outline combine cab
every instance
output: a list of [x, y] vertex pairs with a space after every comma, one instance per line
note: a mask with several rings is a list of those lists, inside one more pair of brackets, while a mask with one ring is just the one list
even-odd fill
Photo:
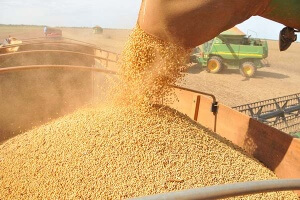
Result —
[[221, 33], [220, 35], [202, 45], [202, 49], [200, 46], [196, 48], [195, 52], [192, 56], [192, 61], [196, 62], [207, 68], [207, 72], [216, 73], [221, 72], [225, 68], [236, 69], [240, 69], [241, 74], [246, 77], [253, 77], [258, 67], [259, 68], [264, 67], [262, 60], [268, 56], [268, 47], [267, 42], [259, 39], [253, 39], [247, 36], [237, 28], [235, 27], [233, 28]]

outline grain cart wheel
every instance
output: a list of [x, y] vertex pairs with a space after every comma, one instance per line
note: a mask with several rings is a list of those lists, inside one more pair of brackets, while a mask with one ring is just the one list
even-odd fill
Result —
[[214, 56], [210, 58], [207, 65], [207, 71], [212, 73], [216, 73], [220, 72], [223, 68], [222, 59], [220, 57]]
[[240, 68], [240, 73], [245, 77], [253, 77], [256, 72], [257, 69], [254, 63], [252, 62], [244, 62]]

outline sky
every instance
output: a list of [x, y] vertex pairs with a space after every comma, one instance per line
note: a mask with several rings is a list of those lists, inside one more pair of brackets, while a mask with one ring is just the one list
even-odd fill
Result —
[[[141, 0], [0, 0], [0, 24], [21, 24], [36, 25], [59, 26], [82, 27], [92, 27], [96, 25], [106, 28], [114, 28], [129, 29], [133, 28], [136, 23]], [[253, 17], [237, 26], [245, 33], [254, 37], [269, 39], [278, 39], [279, 32], [284, 26], [275, 22], [259, 17]]]

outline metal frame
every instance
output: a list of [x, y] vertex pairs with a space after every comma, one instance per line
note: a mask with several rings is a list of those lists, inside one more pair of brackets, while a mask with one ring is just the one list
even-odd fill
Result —
[[73, 51], [57, 50], [32, 50], [30, 51], [19, 51], [11, 53], [1, 54], [0, 53], [0, 57], [2, 57], [21, 54], [40, 53], [64, 53], [75, 54], [82, 55], [95, 58], [98, 59], [107, 61], [112, 62], [117, 62], [116, 60], [112, 60], [107, 58], [102, 57], [91, 54], [88, 54], [80, 52]]
[[211, 186], [200, 188], [185, 190], [166, 193], [143, 197], [133, 198], [130, 200], [207, 200], [225, 198], [243, 195], [247, 195], [252, 194], [266, 192], [282, 191], [291, 190], [296, 190], [300, 189], [300, 179], [283, 179], [281, 180], [273, 180], [255, 181], [240, 183], [227, 184]]
[[[40, 37], [36, 38], [32, 38], [25, 40], [21, 40], [24, 42], [20, 44], [9, 45], [2, 47], [0, 47], [0, 51], [2, 49], [17, 47], [24, 46], [37, 45], [41, 45], [45, 44], [50, 45], [60, 45], [58, 46], [68, 45], [81, 46], [91, 48], [102, 53], [106, 53], [106, 56], [104, 57], [97, 56], [89, 54], [86, 54], [86, 56], [94, 56], [94, 58], [105, 60], [106, 62], [105, 66], [108, 67], [108, 62], [113, 62], [117, 63], [119, 59], [120, 55], [117, 53], [111, 51], [105, 50], [102, 49], [95, 45], [77, 40], [69, 38], [62, 37], [58, 39], [51, 39], [43, 37]], [[13, 52], [16, 53], [22, 53], [22, 52], [26, 53], [40, 51], [49, 51], [47, 52], [62, 51], [60, 50], [34, 50], [30, 51], [21, 51]], [[8, 55], [12, 55], [13, 53], [4, 53], [0, 55], [1, 56]], [[114, 55], [115, 59], [116, 60], [109, 59], [110, 55]], [[75, 53], [75, 51], [63, 51], [66, 53]], [[69, 41], [74, 41], [72, 42], [68, 42]], [[63, 40], [67, 40], [67, 43], [66, 41]]]
[[93, 71], [100, 72], [108, 74], [117, 75], [117, 72], [115, 71], [104, 69], [93, 67], [80, 66], [66, 65], [30, 65], [28, 66], [18, 66], [14, 67], [0, 68], [0, 74], [4, 73], [8, 73], [18, 71], [34, 70], [39, 69], [56, 69], [73, 70], [78, 70]]
[[76, 43], [61, 41], [60, 42], [56, 41], [41, 41], [39, 42], [34, 42], [26, 43], [14, 44], [0, 47], [0, 49], [4, 49], [13, 47], [28, 46], [32, 46], [45, 45], [43, 44], [50, 45], [68, 45], [79, 46], [91, 48], [96, 50], [105, 51], [107, 50], [103, 50], [97, 47], [84, 44]]
[[214, 119], [213, 118], [214, 124], [212, 128], [212, 129], [215, 133], [217, 129], [217, 124], [218, 110], [219, 106], [218, 102], [216, 98], [213, 94], [203, 92], [191, 89], [179, 86], [173, 85], [169, 85], [169, 86], [174, 88], [177, 89], [190, 92], [197, 94], [198, 94], [198, 96], [195, 101], [195, 105], [194, 116], [192, 117], [191, 118], [196, 121], [198, 121], [199, 113], [200, 99], [200, 95], [208, 96], [212, 98], [212, 102], [211, 104], [210, 111], [213, 113]]
[[105, 50], [100, 48], [95, 45], [89, 44], [90, 43], [80, 42], [79, 41], [67, 38], [63, 38], [63, 39], [67, 39], [73, 41], [79, 42], [79, 43], [75, 43], [62, 41], [58, 42], [57, 40], [51, 41], [47, 40], [43, 40], [38, 42], [30, 42], [18, 44], [9, 45], [1, 47], [0, 48], [0, 49], [4, 49], [14, 47], [24, 46], [31, 45], [35, 45], [50, 44], [67, 45], [77, 45], [92, 48], [96, 50], [97, 50], [110, 53], [115, 55], [118, 56], [119, 56], [119, 54], [111, 51]]
[[288, 133], [294, 132], [300, 130], [300, 93], [296, 93], [298, 94], [294, 94], [281, 97], [253, 103], [249, 104], [242, 105], [234, 107], [233, 108], [261, 122], [280, 130]]

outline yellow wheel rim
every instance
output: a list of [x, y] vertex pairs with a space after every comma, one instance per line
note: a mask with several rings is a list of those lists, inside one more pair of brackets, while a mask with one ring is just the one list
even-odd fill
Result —
[[249, 76], [252, 75], [253, 71], [251, 67], [252, 66], [244, 66], [243, 68], [243, 72], [247, 75]]
[[214, 72], [218, 70], [218, 63], [217, 62], [212, 60], [212, 61], [209, 62], [208, 67], [209, 71]]

